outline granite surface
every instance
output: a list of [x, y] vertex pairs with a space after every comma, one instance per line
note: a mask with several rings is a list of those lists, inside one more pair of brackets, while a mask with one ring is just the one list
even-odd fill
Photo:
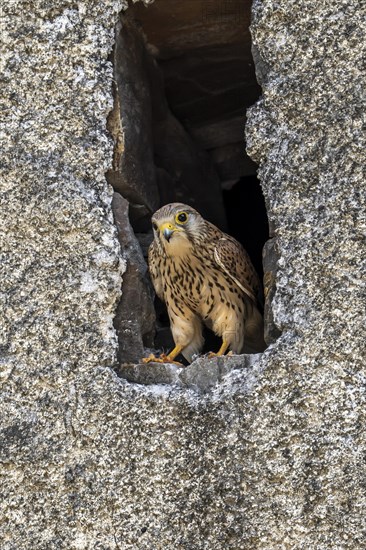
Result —
[[[204, 392], [186, 384], [128, 382], [115, 374], [117, 340], [112, 321], [120, 294], [124, 266], [111, 211], [112, 191], [103, 178], [113, 159], [113, 142], [106, 132], [106, 117], [112, 106], [112, 68], [108, 60], [121, 1], [42, 1], [37, 4], [14, 0], [3, 7], [4, 83], [1, 93], [7, 119], [3, 142], [1, 193], [1, 284], [0, 505], [0, 537], [4, 550], [103, 549], [241, 549], [362, 550], [365, 546], [365, 418], [366, 404], [364, 290], [364, 165], [362, 45], [364, 36], [359, 2], [274, 0], [254, 1], [252, 31], [263, 98], [249, 113], [247, 136], [249, 154], [258, 162], [278, 259], [272, 314], [282, 336], [248, 366], [243, 356], [235, 368], [217, 367], [218, 381]], [[202, 370], [210, 366], [201, 359]]]

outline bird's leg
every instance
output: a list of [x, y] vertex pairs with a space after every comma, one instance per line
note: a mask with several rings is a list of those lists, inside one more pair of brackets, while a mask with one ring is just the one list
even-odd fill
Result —
[[170, 362], [171, 362], [179, 355], [183, 348], [181, 345], [176, 345], [172, 351], [166, 357], [169, 363]]
[[172, 363], [177, 365], [182, 366], [182, 364], [173, 360], [177, 357], [183, 348], [181, 345], [176, 345], [172, 351], [167, 355], [163, 353], [158, 357], [157, 357], [152, 354], [148, 357], [147, 358], [143, 358], [142, 361], [144, 363], [156, 362], [157, 363]]
[[222, 344], [222, 345], [217, 353], [211, 352], [208, 354], [208, 358], [223, 356], [227, 350], [229, 346], [229, 344], [224, 338]]

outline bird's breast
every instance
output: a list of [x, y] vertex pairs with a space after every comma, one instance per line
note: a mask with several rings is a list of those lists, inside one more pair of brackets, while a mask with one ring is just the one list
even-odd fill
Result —
[[228, 280], [215, 263], [206, 258], [190, 258], [171, 259], [167, 262], [163, 273], [162, 273], [166, 298], [182, 302], [193, 311], [206, 321], [214, 318], [223, 307], [235, 310], [241, 301], [240, 293], [231, 280]]

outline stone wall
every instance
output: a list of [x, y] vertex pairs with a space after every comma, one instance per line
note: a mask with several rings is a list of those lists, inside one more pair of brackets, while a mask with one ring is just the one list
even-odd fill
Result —
[[111, 212], [112, 192], [103, 175], [113, 162], [113, 144], [106, 131], [106, 118], [112, 106], [112, 68], [107, 59], [113, 44], [114, 26], [123, 4], [112, 0], [83, 2], [62, 1], [30, 3], [15, 0], [5, 5], [2, 32], [5, 47], [3, 101], [8, 124], [5, 130], [1, 187], [2, 320], [1, 327], [0, 536], [4, 550], [59, 549], [276, 549], [360, 549], [365, 547], [365, 431], [364, 308], [361, 279], [365, 272], [362, 233], [365, 209], [362, 166], [366, 151], [361, 132], [363, 83], [361, 72], [363, 31], [360, 23], [359, 2], [255, 1], [252, 28], [258, 76], [263, 88], [263, 99], [250, 111], [247, 137], [250, 155], [258, 161], [278, 258], [272, 317], [283, 335], [262, 355], [223, 370], [220, 384], [207, 391], [179, 383], [139, 385], [121, 380], [111, 368], [115, 365], [117, 340], [112, 324], [125, 266]]

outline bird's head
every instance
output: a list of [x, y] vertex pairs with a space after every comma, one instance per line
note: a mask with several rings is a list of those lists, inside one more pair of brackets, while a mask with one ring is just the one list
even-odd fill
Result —
[[168, 255], [184, 255], [197, 241], [200, 235], [205, 222], [201, 215], [190, 206], [180, 203], [172, 203], [164, 206], [154, 213], [152, 217], [152, 225], [154, 233], [154, 237], [160, 247], [161, 245]]

